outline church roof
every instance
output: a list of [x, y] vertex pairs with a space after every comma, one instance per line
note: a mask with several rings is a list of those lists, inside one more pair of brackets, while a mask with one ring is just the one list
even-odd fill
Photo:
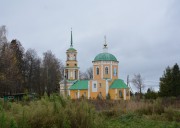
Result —
[[121, 89], [124, 88], [122, 89], [126, 88], [125, 89], [129, 87], [124, 83], [124, 81], [120, 79], [115, 79], [117, 80], [114, 80], [110, 87], [110, 89]]
[[113, 55], [109, 53], [101, 53], [97, 55], [94, 59], [94, 61], [117, 61], [116, 57]]
[[67, 51], [75, 51], [77, 50], [72, 47], [71, 46], [68, 50], [67, 48]]
[[88, 80], [79, 80], [77, 81], [68, 89], [73, 90], [87, 90], [88, 88]]

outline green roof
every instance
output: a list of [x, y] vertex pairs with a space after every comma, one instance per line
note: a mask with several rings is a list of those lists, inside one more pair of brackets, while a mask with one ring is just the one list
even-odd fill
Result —
[[98, 54], [95, 58], [94, 61], [117, 61], [116, 57], [113, 55], [109, 53], [102, 53]]
[[73, 90], [87, 90], [88, 88], [88, 80], [78, 80], [68, 89]]
[[76, 51], [76, 49], [75, 49], [72, 47], [71, 47], [66, 51]]
[[110, 87], [110, 89], [117, 89], [128, 88], [128, 87], [124, 82], [124, 81], [120, 79], [115, 79], [117, 80], [114, 80]]

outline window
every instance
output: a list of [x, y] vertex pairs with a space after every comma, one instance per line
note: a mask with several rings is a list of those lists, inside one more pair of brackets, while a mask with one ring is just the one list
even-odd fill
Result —
[[99, 68], [97, 66], [96, 70], [96, 74], [99, 75]]
[[105, 74], [108, 74], [108, 67], [105, 67]]
[[66, 65], [69, 66], [69, 64]]
[[96, 88], [96, 84], [94, 84], [94, 88]]
[[74, 65], [77, 66], [77, 64]]
[[117, 76], [117, 69], [115, 68], [114, 67], [114, 71], [113, 75], [116, 76]]
[[99, 88], [103, 87], [102, 86], [100, 82], [99, 84]]
[[123, 98], [123, 95], [121, 89], [119, 92], [119, 97], [122, 98]]

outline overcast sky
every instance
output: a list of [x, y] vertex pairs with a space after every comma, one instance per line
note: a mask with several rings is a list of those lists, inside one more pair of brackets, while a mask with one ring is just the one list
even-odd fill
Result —
[[42, 53], [51, 50], [64, 64], [66, 57], [65, 51], [70, 47], [70, 34], [71, 26], [73, 29], [73, 39], [74, 47], [78, 52], [78, 59], [80, 70], [84, 71], [92, 65], [92, 61], [98, 53], [102, 52], [104, 40], [104, 35], [106, 35], [108, 44], [108, 51], [114, 55], [115, 55], [119, 62], [119, 78], [125, 81], [128, 74], [132, 80], [134, 74], [140, 73], [144, 79], [147, 88], [152, 86], [155, 90], [159, 90], [159, 79], [163, 74], [163, 72], [168, 65], [172, 66], [176, 63], [180, 64], [180, 0], [64, 0], [66, 1], [58, 0], [0, 0], [0, 25], [6, 25], [8, 32], [7, 36], [9, 41], [13, 39], [18, 39], [22, 44], [25, 49], [32, 48], [36, 50], [41, 57]]

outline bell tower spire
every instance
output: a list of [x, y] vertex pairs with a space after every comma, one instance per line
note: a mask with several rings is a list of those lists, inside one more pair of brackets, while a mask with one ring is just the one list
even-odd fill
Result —
[[71, 43], [70, 47], [73, 47], [73, 40], [72, 31], [72, 27], [71, 30]]

